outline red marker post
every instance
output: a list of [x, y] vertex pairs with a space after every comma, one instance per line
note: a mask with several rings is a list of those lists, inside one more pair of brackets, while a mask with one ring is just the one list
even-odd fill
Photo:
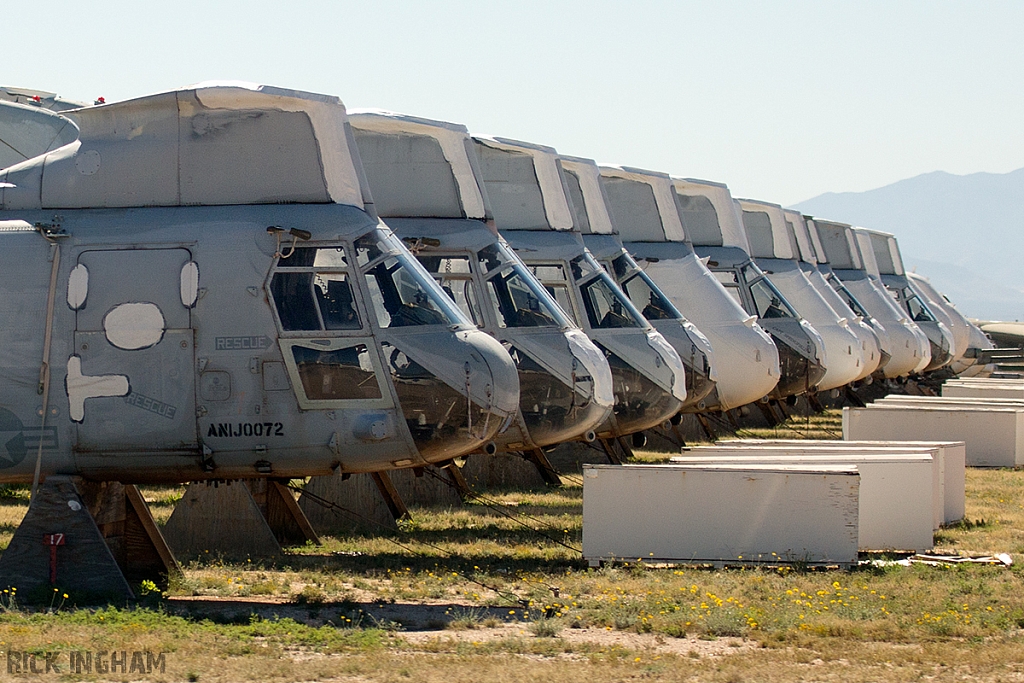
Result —
[[57, 579], [57, 547], [65, 544], [65, 533], [52, 533], [50, 534], [44, 534], [43, 541], [45, 545], [49, 546], [50, 550], [50, 581], [51, 585], [56, 585]]

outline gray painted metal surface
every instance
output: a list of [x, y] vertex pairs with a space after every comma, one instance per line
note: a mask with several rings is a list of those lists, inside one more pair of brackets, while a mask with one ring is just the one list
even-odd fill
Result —
[[407, 249], [374, 214], [341, 103], [336, 98], [274, 88], [209, 85], [73, 112], [81, 138], [3, 172], [0, 266], [0, 341], [6, 350], [0, 361], [0, 421], [4, 434], [0, 481], [31, 481], [34, 459], [41, 454], [42, 474], [72, 474], [130, 482], [269, 476], [288, 477], [412, 466], [441, 461], [481, 448], [512, 419], [518, 402], [518, 376], [502, 346], [468, 321]]

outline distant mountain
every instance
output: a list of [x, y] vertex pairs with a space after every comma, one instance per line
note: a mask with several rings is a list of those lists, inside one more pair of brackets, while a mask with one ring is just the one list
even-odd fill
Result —
[[857, 193], [826, 193], [800, 203], [792, 207], [808, 214], [889, 232], [897, 236], [907, 269], [916, 271], [926, 276], [968, 316], [990, 319], [1024, 320], [1024, 172], [1023, 168], [1006, 174], [979, 173], [961, 176], [939, 171], [922, 175], [869, 191]]

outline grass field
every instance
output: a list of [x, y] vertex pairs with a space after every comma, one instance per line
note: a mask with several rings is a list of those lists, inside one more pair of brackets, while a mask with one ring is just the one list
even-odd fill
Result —
[[[723, 570], [651, 566], [639, 561], [589, 570], [580, 558], [582, 489], [572, 482], [559, 490], [487, 491], [494, 504], [471, 503], [455, 508], [414, 508], [412, 521], [396, 532], [325, 539], [324, 545], [293, 548], [279, 561], [226, 562], [214, 557], [190, 565], [165, 595], [150, 594], [141, 608], [73, 609], [56, 598], [53, 611], [23, 611], [5, 595], [0, 613], [0, 650], [44, 652], [144, 650], [166, 653], [164, 672], [75, 675], [74, 679], [134, 680], [587, 681], [653, 680], [784, 681], [1024, 680], [1024, 567], [867, 566], [851, 571], [809, 571], [785, 567]], [[936, 534], [937, 548], [967, 554], [1011, 553], [1016, 561], [1024, 558], [1024, 471], [970, 470], [967, 476], [967, 519]], [[822, 437], [836, 429], [835, 414], [747, 435], [789, 438], [796, 432]], [[25, 510], [24, 493], [15, 490], [0, 502], [0, 547], [5, 547]], [[167, 519], [181, 489], [146, 489], [157, 520]], [[646, 452], [637, 458], [654, 462], [669, 455]], [[0, 664], [0, 679], [20, 677]]]

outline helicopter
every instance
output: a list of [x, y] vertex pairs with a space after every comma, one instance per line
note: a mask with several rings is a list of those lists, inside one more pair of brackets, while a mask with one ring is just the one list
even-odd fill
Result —
[[748, 314], [756, 316], [758, 324], [770, 334], [778, 350], [780, 369], [780, 380], [769, 396], [775, 399], [783, 399], [815, 391], [827, 371], [826, 347], [820, 335], [806, 320], [802, 319], [775, 285], [752, 260], [740, 209], [725, 185], [692, 179], [674, 179], [672, 183], [682, 215], [683, 225], [697, 255], [705, 259], [706, 266]]
[[608, 418], [613, 404], [611, 371], [602, 353], [560, 307], [497, 231], [479, 173], [475, 150], [466, 126], [377, 110], [352, 110], [348, 113], [377, 211], [468, 318], [503, 344], [517, 365], [520, 384], [520, 409], [509, 428], [495, 437], [493, 451], [536, 453], [538, 449], [577, 439], [594, 441], [596, 429]]
[[678, 353], [642, 315], [585, 246], [575, 220], [556, 151], [550, 147], [497, 137], [473, 136], [481, 174], [494, 214], [496, 227], [547, 290], [606, 356], [612, 372], [614, 399], [613, 414], [596, 431], [612, 461], [612, 439], [629, 451], [622, 437], [631, 434], [634, 447], [646, 442], [643, 431], [660, 425], [676, 415], [686, 399], [685, 370]]
[[208, 83], [125, 101], [62, 112], [79, 133], [69, 144], [0, 171], [0, 260], [4, 275], [0, 420], [4, 434], [0, 482], [25, 482], [58, 474], [129, 483], [160, 483], [239, 478], [282, 478], [423, 466], [479, 450], [515, 418], [519, 383], [515, 366], [503, 347], [468, 320], [406, 247], [376, 215], [343, 105], [336, 97], [260, 85]]
[[793, 306], [800, 316], [810, 323], [822, 338], [828, 360], [825, 374], [817, 386], [818, 392], [835, 391], [869, 375], [876, 369], [880, 359], [875, 346], [868, 355], [866, 346], [851, 328], [849, 319], [840, 316], [828, 303], [809, 281], [797, 262], [798, 248], [794, 234], [780, 205], [747, 199], [738, 199], [752, 259]]
[[593, 160], [562, 155], [559, 161], [565, 184], [568, 189], [576, 224], [580, 226], [585, 245], [649, 322], [670, 342], [685, 364], [687, 397], [679, 411], [683, 413], [701, 412], [718, 405], [716, 389], [717, 376], [711, 344], [695, 325], [686, 319], [626, 250], [612, 222], [607, 198], [600, 181], [600, 171]]
[[818, 268], [837, 292], [846, 299], [846, 292], [878, 323], [883, 326], [889, 339], [890, 360], [883, 369], [883, 376], [889, 380], [921, 373], [932, 362], [929, 341], [925, 334], [896, 303], [880, 282], [870, 276], [861, 254], [861, 249], [850, 225], [807, 216], [805, 220], [818, 258]]
[[773, 390], [779, 379], [779, 354], [769, 335], [756, 323], [756, 317], [747, 314], [707, 269], [704, 262], [695, 254], [681, 222], [671, 178], [666, 174], [629, 168], [602, 166], [600, 183], [608, 198], [609, 211], [626, 249], [670, 300], [709, 339], [713, 352], [713, 363], [717, 376], [715, 392], [717, 404], [709, 404], [708, 410], [731, 410], [761, 399]]

